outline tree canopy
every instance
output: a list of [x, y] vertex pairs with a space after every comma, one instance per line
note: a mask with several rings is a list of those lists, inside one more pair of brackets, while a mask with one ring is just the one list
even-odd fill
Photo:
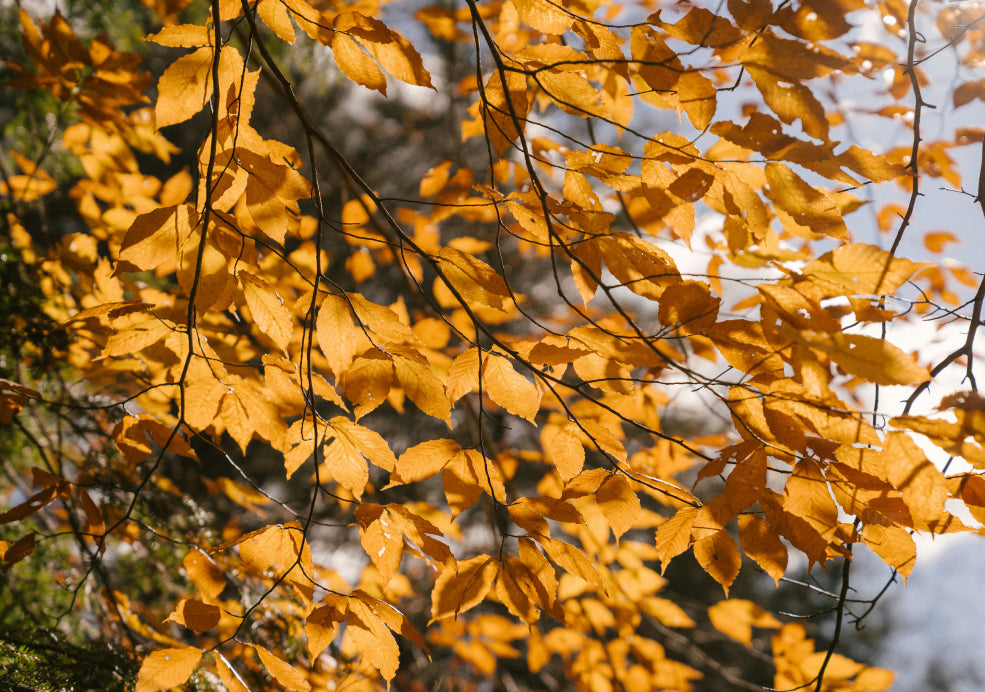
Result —
[[[12, 116], [0, 152], [0, 417], [6, 484], [0, 524], [7, 626], [107, 643], [121, 660], [105, 666], [106, 679], [127, 685], [128, 657], [139, 662], [136, 692], [189, 688], [320, 690], [465, 689], [486, 677], [499, 689], [657, 690], [740, 689], [889, 690], [894, 674], [848, 658], [838, 645], [879, 599], [851, 591], [852, 555], [868, 549], [887, 565], [890, 581], [905, 580], [918, 563], [915, 536], [977, 531], [985, 520], [985, 407], [975, 340], [985, 296], [981, 275], [949, 249], [970, 243], [924, 192], [944, 185], [955, 216], [983, 203], [985, 129], [954, 124], [984, 100], [985, 16], [970, 6], [879, 0], [716, 1], [472, 0], [406, 4], [381, 0], [143, 0], [144, 7], [120, 3], [125, 22], [19, 10], [19, 48], [10, 43], [2, 101]], [[765, 582], [813, 591], [819, 617], [806, 620], [772, 608]], [[958, 68], [945, 103], [929, 102], [933, 65], [947, 58]], [[718, 588], [707, 602], [687, 593], [703, 574]], [[61, 651], [82, 667], [91, 652], [77, 641]], [[925, 124], [936, 107], [950, 113], [949, 129]], [[804, 571], [830, 576], [823, 588], [799, 580]]]

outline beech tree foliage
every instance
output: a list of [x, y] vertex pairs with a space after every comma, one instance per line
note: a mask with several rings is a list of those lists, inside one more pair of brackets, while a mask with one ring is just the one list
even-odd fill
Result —
[[[970, 5], [894, 0], [729, 0], [716, 3], [583, 0], [468, 0], [411, 5], [374, 0], [145, 0], [156, 25], [132, 53], [73, 27], [72, 16], [19, 14], [23, 55], [6, 63], [5, 96], [33, 112], [37, 128], [6, 134], [0, 167], [6, 302], [0, 387], [6, 478], [0, 552], [12, 594], [46, 573], [61, 592], [37, 618], [71, 619], [140, 660], [137, 692], [181, 687], [286, 690], [456, 689], [488, 676], [504, 689], [654, 690], [743, 689], [884, 691], [894, 675], [839, 654], [842, 632], [865, 617], [872, 603], [851, 590], [852, 557], [867, 548], [904, 581], [919, 560], [914, 536], [978, 530], [985, 517], [985, 406], [975, 345], [985, 291], [979, 273], [944, 253], [961, 237], [939, 210], [921, 207], [923, 190], [947, 186], [954, 209], [983, 203], [977, 164], [983, 128], [927, 128], [929, 109], [981, 109], [985, 85], [973, 72], [985, 57], [984, 17]], [[439, 113], [447, 141], [408, 143], [415, 127], [408, 114], [398, 136], [336, 124], [313, 107], [290, 60], [301, 51], [365, 113], [389, 99]], [[735, 590], [741, 575], [778, 585], [800, 564], [831, 576], [826, 634]], [[688, 558], [720, 586], [719, 597], [702, 613], [675, 598], [668, 565]], [[770, 680], [750, 680], [702, 649], [701, 627], [771, 662]], [[927, 65], [948, 55], [959, 64], [949, 103], [927, 103]], [[417, 158], [403, 171], [369, 167], [353, 142], [369, 140]], [[938, 329], [961, 335], [942, 352], [922, 350]], [[864, 133], [894, 129], [900, 136], [874, 150]], [[152, 75], [140, 53], [161, 64]]]

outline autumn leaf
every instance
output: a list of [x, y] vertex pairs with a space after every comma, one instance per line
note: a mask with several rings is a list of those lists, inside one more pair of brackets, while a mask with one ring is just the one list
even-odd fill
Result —
[[258, 645], [253, 646], [264, 666], [275, 680], [286, 689], [295, 692], [306, 692], [312, 688], [303, 674], [287, 662], [271, 653], [268, 649]]
[[613, 533], [618, 540], [635, 522], [639, 516], [641, 509], [640, 501], [633, 489], [631, 482], [624, 475], [613, 475], [606, 479], [599, 488], [596, 494], [597, 501], [612, 529]]
[[483, 359], [481, 385], [490, 398], [509, 412], [524, 418], [532, 423], [539, 409], [540, 393], [536, 386], [515, 370], [509, 360], [498, 354], [493, 354]]
[[713, 626], [721, 632], [741, 642], [747, 646], [752, 646], [752, 627], [776, 629], [780, 627], [781, 623], [761, 607], [753, 602], [743, 599], [728, 599], [717, 603], [708, 609], [708, 614]]
[[482, 555], [460, 562], [441, 571], [436, 579], [432, 593], [431, 622], [447, 617], [456, 616], [478, 605], [484, 598], [491, 588], [500, 568], [493, 559]]
[[183, 647], [185, 648], [162, 649], [153, 652], [142, 661], [136, 687], [137, 692], [159, 692], [184, 684], [195, 670], [202, 656], [202, 650], [195, 647]]
[[[141, 654], [137, 692], [214, 683], [235, 692], [263, 683], [291, 690], [400, 687], [465, 689], [512, 676], [532, 688], [687, 691], [705, 678], [742, 688], [748, 661], [773, 666], [773, 688], [885, 690], [893, 674], [848, 659], [841, 642], [819, 650], [800, 623], [782, 624], [750, 586], [761, 570], [778, 583], [800, 563], [830, 572], [860, 544], [905, 579], [917, 573], [919, 536], [976, 531], [985, 514], [985, 400], [973, 391], [981, 358], [960, 325], [977, 325], [979, 282], [954, 221], [982, 188], [965, 160], [984, 135], [971, 125], [940, 133], [921, 125], [921, 99], [948, 55], [963, 68], [983, 62], [977, 20], [969, 8], [880, 0], [875, 25], [853, 26], [862, 0], [729, 0], [721, 6], [510, 0], [426, 5], [402, 13], [371, 1], [223, 0], [197, 11], [185, 0], [145, 0], [140, 23], [123, 11], [105, 28], [83, 11], [36, 20], [25, 6], [6, 38], [21, 44], [6, 60], [15, 119], [1, 132], [0, 366], [0, 432], [7, 483], [0, 491], [1, 555], [12, 590], [38, 596], [33, 606], [11, 602], [11, 622], [45, 616], [46, 589], [113, 572], [98, 600], [83, 591], [61, 618], [56, 649], [71, 649], [95, 620], [108, 662]], [[41, 687], [106, 687], [78, 672], [28, 643]], [[688, 551], [727, 597], [708, 600], [668, 565]], [[957, 194], [916, 242], [907, 234], [937, 211], [926, 193], [942, 181]], [[961, 73], [953, 86], [955, 107], [983, 99], [982, 82]], [[725, 637], [736, 642], [727, 671], [709, 657], [704, 643]], [[653, 633], [691, 627], [692, 657]], [[900, 50], [911, 27], [943, 52]], [[817, 625], [830, 626], [847, 604], [835, 602]], [[714, 604], [699, 618], [682, 594]], [[947, 391], [935, 411], [923, 399], [942, 385]], [[756, 645], [757, 630], [773, 629], [770, 651]], [[968, 392], [946, 389], [953, 376], [969, 379]], [[430, 627], [421, 633], [411, 623], [429, 610]], [[137, 47], [117, 51], [109, 34]]]
[[695, 558], [704, 570], [721, 585], [727, 596], [730, 587], [737, 577], [741, 563], [741, 558], [738, 548], [733, 540], [725, 530], [720, 530], [711, 535], [696, 541], [693, 547]]

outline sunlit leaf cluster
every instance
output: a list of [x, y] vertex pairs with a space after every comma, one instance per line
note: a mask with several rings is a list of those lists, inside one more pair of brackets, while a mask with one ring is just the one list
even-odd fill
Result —
[[[538, 689], [692, 690], [715, 684], [866, 691], [889, 689], [893, 675], [836, 653], [854, 552], [864, 546], [905, 579], [918, 563], [915, 535], [974, 531], [985, 518], [985, 401], [977, 391], [974, 340], [985, 292], [976, 273], [958, 262], [913, 261], [901, 251], [926, 177], [975, 188], [954, 157], [983, 138], [979, 128], [934, 141], [922, 140], [924, 35], [916, 29], [918, 2], [839, 0], [608, 3], [597, 0], [475, 0], [407, 9], [374, 0], [216, 0], [150, 3], [161, 19], [144, 44], [166, 61], [155, 76], [104, 37], [82, 42], [67, 17], [20, 15], [25, 64], [8, 63], [10, 90], [46, 92], [66, 109], [46, 148], [76, 158], [81, 175], [64, 181], [21, 151], [2, 152], [3, 238], [40, 286], [43, 313], [64, 331], [53, 347], [61, 370], [43, 376], [31, 367], [38, 351], [18, 350], [0, 380], [0, 423], [27, 451], [9, 466], [0, 552], [11, 585], [29, 568], [38, 545], [71, 539], [72, 607], [98, 614], [101, 634], [142, 658], [137, 692], [155, 692], [188, 683], [230, 689], [409, 689], [427, 667], [442, 666], [449, 684], [508, 671]], [[446, 102], [457, 158], [436, 157], [419, 142], [425, 175], [367, 169], [343, 130], [309, 106], [283, 56], [307, 45], [367, 108], [385, 97]], [[779, 585], [801, 560], [841, 577], [841, 593], [831, 593], [835, 640], [818, 644], [805, 626], [757, 603], [739, 575]], [[677, 645], [699, 626], [772, 662], [772, 680], [741, 681], [726, 667]], [[905, 139], [880, 152], [857, 144], [839, 89], [870, 91], [867, 119], [906, 123]], [[955, 5], [940, 16], [943, 37], [969, 67], [985, 52], [981, 18]], [[689, 559], [722, 588], [706, 610], [675, 599], [670, 564]], [[925, 335], [959, 321], [967, 326], [952, 351], [936, 361], [899, 328], [919, 324]], [[76, 225], [42, 233], [45, 206], [58, 195], [74, 203]], [[153, 566], [154, 584], [138, 584], [112, 568], [137, 559]], [[985, 99], [982, 81], [969, 80], [954, 89], [955, 108]], [[922, 239], [930, 253], [945, 252], [957, 232], [934, 230]], [[457, 56], [458, 80], [433, 68], [437, 54]], [[885, 40], [860, 41], [856, 25], [874, 20]], [[682, 426], [679, 403], [689, 391], [701, 399]], [[940, 392], [957, 374], [962, 390]]]

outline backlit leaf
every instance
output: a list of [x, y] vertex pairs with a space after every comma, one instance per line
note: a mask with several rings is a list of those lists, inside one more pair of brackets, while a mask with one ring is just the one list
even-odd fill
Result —
[[536, 386], [515, 370], [509, 359], [493, 353], [483, 359], [482, 378], [481, 385], [491, 399], [512, 414], [517, 415], [533, 423], [540, 406], [541, 393]]
[[781, 626], [780, 622], [761, 607], [753, 602], [743, 599], [728, 599], [717, 603], [708, 609], [708, 614], [713, 626], [721, 632], [741, 642], [747, 646], [752, 646], [752, 627], [777, 629]]
[[699, 540], [694, 543], [693, 551], [696, 559], [701, 567], [714, 579], [720, 584], [727, 595], [730, 587], [738, 574], [741, 563], [741, 556], [735, 543], [727, 531], [721, 530], [713, 534]]
[[159, 692], [163, 690], [167, 690], [185, 683], [197, 667], [202, 655], [202, 650], [196, 647], [161, 649], [153, 652], [143, 660], [138, 676], [136, 692]]
[[483, 600], [491, 588], [500, 568], [494, 559], [481, 555], [468, 560], [459, 562], [442, 570], [436, 579], [432, 597], [431, 620], [433, 622], [442, 618], [455, 616], [476, 606]]
[[295, 692], [306, 692], [312, 688], [303, 673], [265, 648], [259, 645], [253, 645], [264, 666], [277, 682], [286, 689]]
[[641, 507], [639, 498], [633, 489], [632, 483], [622, 474], [611, 476], [604, 481], [596, 493], [596, 499], [611, 528], [617, 540], [635, 523], [641, 512]]

